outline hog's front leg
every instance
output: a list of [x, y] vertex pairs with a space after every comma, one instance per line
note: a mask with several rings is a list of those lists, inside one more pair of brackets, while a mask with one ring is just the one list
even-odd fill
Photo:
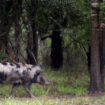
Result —
[[11, 90], [11, 95], [9, 96], [13, 97], [16, 90], [17, 90], [20, 85], [21, 84], [13, 84], [12, 91]]
[[36, 97], [32, 94], [32, 93], [30, 88], [31, 84], [32, 83], [23, 83], [22, 85], [27, 92], [31, 97], [32, 98]]

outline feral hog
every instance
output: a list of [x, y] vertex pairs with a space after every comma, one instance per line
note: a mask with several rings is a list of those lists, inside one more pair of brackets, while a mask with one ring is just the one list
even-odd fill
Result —
[[45, 78], [43, 74], [43, 71], [41, 69], [41, 64], [35, 66], [35, 65], [26, 64], [22, 63], [15, 63], [7, 62], [4, 62], [0, 63], [0, 84], [11, 84], [13, 85], [11, 93], [11, 97], [13, 97], [14, 93], [20, 85], [22, 85], [26, 91], [30, 94], [31, 97], [35, 97], [34, 96], [31, 91], [30, 88], [31, 84], [34, 83], [38, 83], [43, 85], [47, 85], [49, 84], [47, 80]]

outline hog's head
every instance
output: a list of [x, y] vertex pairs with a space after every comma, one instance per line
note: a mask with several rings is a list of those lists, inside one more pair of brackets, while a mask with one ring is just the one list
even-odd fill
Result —
[[48, 85], [49, 83], [45, 77], [42, 70], [41, 69], [42, 65], [41, 64], [37, 65], [40, 67], [38, 68], [37, 69], [35, 73], [34, 78], [33, 77], [32, 82], [41, 84], [42, 85]]

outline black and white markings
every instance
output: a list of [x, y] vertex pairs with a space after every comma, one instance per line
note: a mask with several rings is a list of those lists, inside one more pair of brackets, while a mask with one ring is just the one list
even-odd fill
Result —
[[6, 66], [8, 64], [5, 62], [0, 63]]
[[30, 87], [32, 83], [38, 83], [43, 85], [47, 85], [49, 84], [47, 80], [45, 78], [43, 74], [43, 72], [41, 68], [41, 65], [33, 65], [21, 63], [4, 62], [0, 63], [0, 84], [12, 84], [13, 86], [11, 94], [12, 97], [14, 93], [21, 84], [30, 95], [31, 97], [35, 96], [31, 93]]

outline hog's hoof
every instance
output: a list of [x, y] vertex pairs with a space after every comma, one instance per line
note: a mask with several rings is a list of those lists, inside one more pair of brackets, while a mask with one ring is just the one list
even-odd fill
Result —
[[14, 96], [12, 95], [10, 95], [10, 98], [14, 98]]
[[35, 96], [33, 95], [31, 95], [31, 98], [35, 98]]

